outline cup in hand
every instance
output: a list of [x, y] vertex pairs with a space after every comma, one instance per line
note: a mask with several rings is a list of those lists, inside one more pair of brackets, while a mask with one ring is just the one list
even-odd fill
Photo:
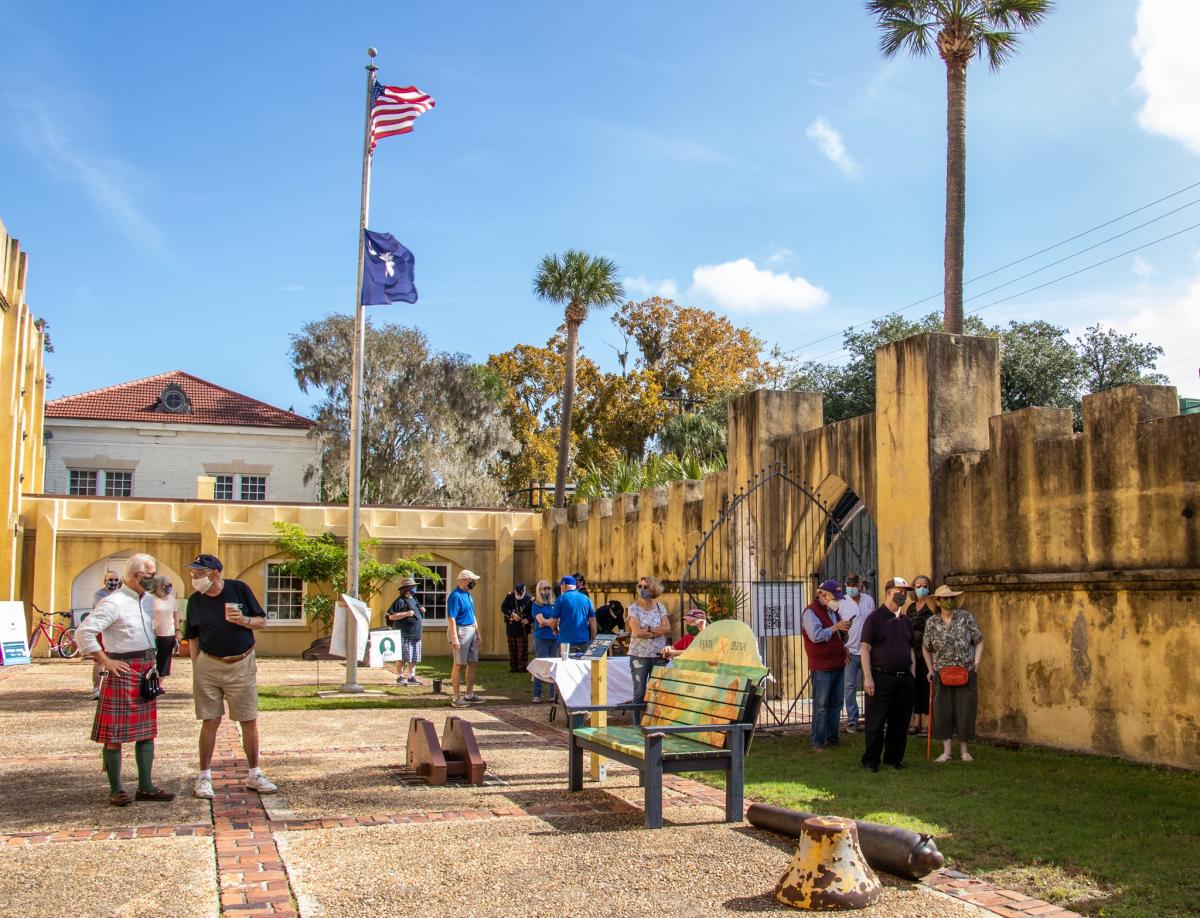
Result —
[[239, 603], [225, 603], [225, 617], [227, 621], [234, 622], [240, 620], [242, 613], [242, 605]]

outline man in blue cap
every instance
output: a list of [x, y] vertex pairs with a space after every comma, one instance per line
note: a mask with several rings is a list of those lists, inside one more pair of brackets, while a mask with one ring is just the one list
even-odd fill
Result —
[[804, 610], [802, 616], [803, 639], [809, 668], [813, 699], [811, 743], [814, 752], [823, 752], [826, 747], [838, 745], [846, 656], [845, 641], [851, 622], [840, 618], [838, 612], [842, 591], [839, 582], [831, 579], [820, 584], [814, 599]]
[[559, 623], [559, 643], [569, 645], [571, 653], [582, 653], [597, 632], [595, 612], [589, 597], [578, 591], [576, 577], [566, 574], [560, 581], [560, 594], [555, 604], [555, 615]]

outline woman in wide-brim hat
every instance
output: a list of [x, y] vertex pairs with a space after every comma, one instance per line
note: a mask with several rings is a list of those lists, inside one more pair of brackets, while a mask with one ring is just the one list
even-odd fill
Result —
[[938, 612], [926, 622], [922, 646], [923, 655], [929, 671], [928, 678], [935, 688], [931, 710], [931, 738], [943, 740], [943, 754], [935, 760], [941, 764], [950, 760], [954, 735], [959, 739], [961, 760], [965, 762], [973, 762], [967, 743], [974, 741], [978, 698], [978, 667], [982, 657], [984, 638], [972, 614], [957, 606], [961, 592], [942, 585], [931, 595]]

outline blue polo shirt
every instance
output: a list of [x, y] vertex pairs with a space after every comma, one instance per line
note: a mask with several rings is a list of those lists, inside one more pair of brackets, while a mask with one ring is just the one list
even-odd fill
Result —
[[588, 596], [576, 590], [567, 590], [558, 597], [555, 604], [555, 615], [559, 621], [559, 642], [570, 644], [586, 643], [591, 640], [588, 620], [595, 617], [595, 611]]
[[[544, 640], [555, 640], [556, 636], [552, 626], [548, 625], [537, 625], [535, 617], [535, 625], [532, 634], [535, 639]], [[532, 608], [532, 614], [535, 616], [539, 614], [548, 619], [555, 618], [555, 608], [554, 604], [550, 603], [543, 604], [535, 603]]]
[[452, 620], [459, 626], [470, 626], [476, 624], [474, 603], [471, 594], [457, 586], [449, 596], [447, 606], [447, 617]]

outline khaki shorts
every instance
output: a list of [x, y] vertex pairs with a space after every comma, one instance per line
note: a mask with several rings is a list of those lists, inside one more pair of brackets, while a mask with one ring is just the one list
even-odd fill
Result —
[[227, 702], [229, 716], [233, 721], [241, 722], [257, 720], [256, 658], [253, 652], [243, 659], [233, 663], [225, 663], [201, 651], [196, 657], [193, 670], [194, 703], [197, 720], [216, 720], [224, 716], [224, 707]]

